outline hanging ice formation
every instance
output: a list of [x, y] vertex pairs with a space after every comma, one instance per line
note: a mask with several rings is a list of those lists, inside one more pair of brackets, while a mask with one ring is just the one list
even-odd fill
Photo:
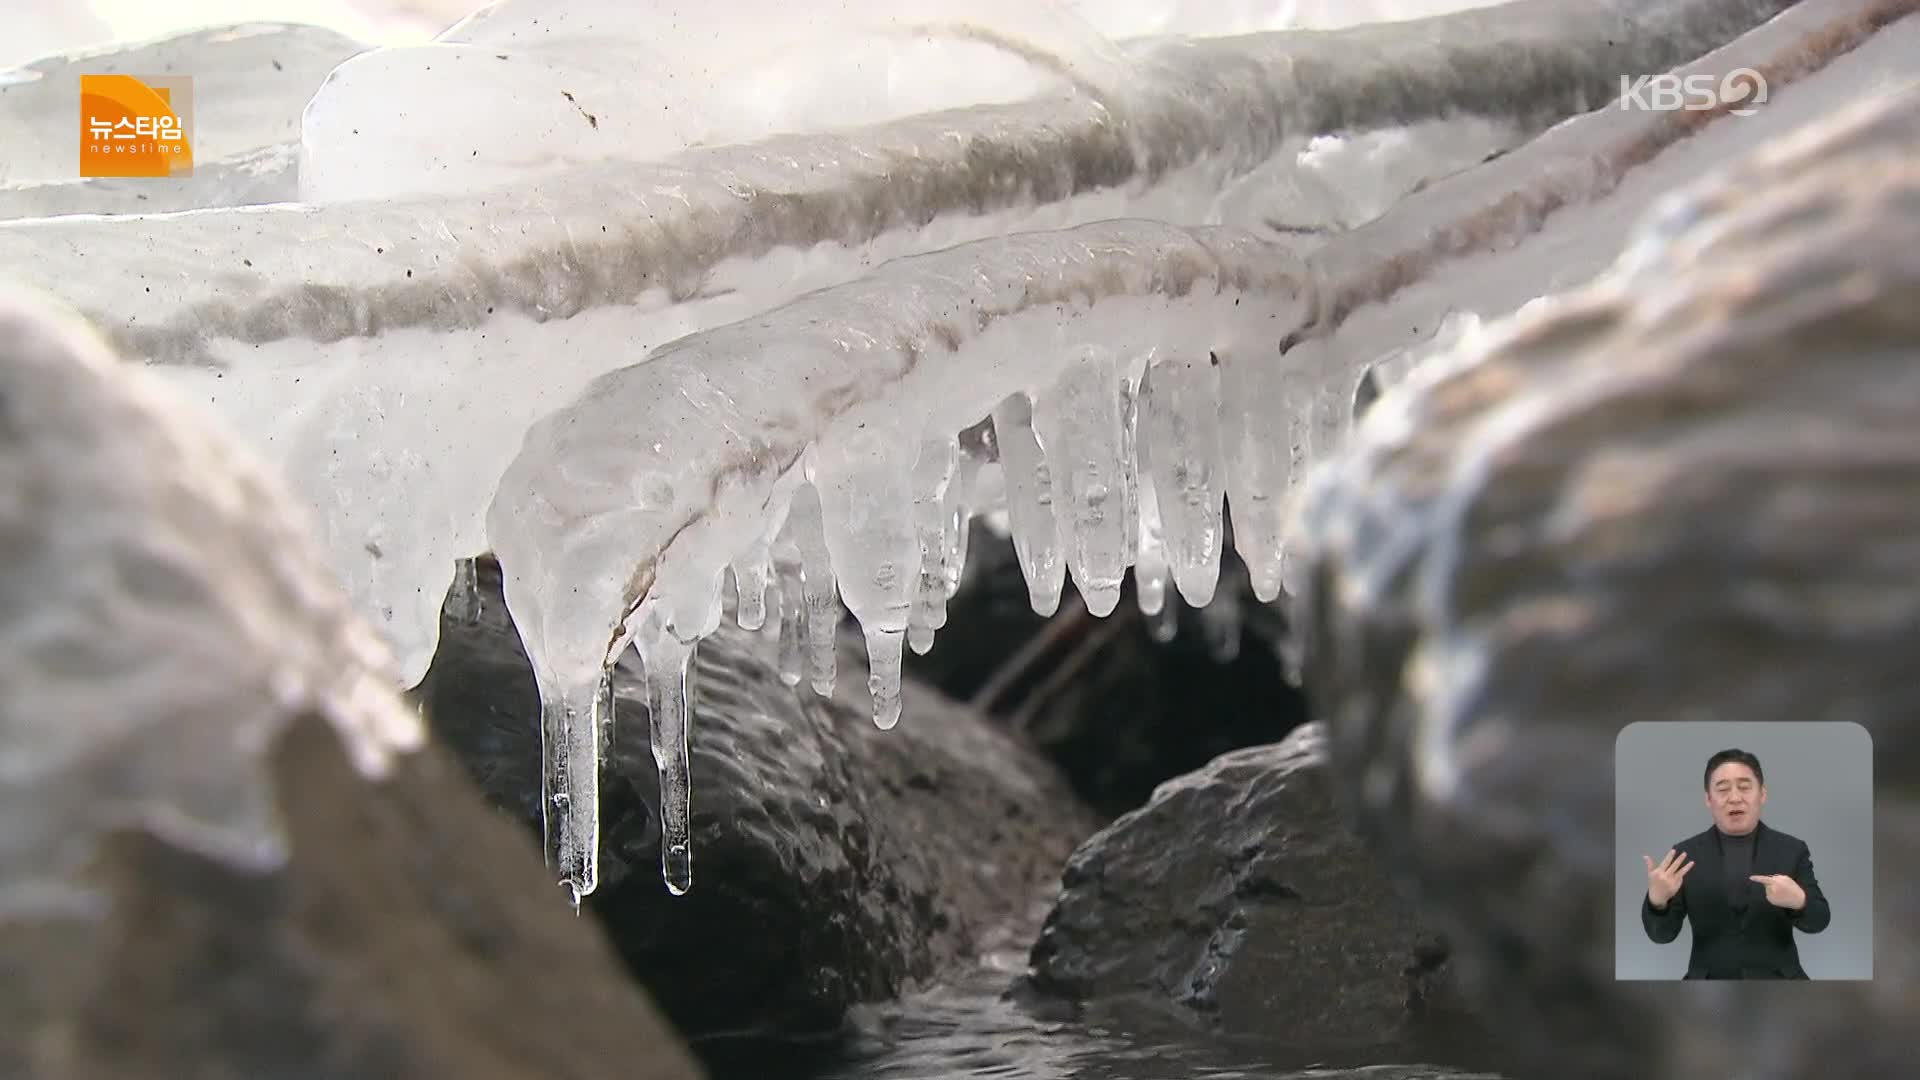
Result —
[[[1517, 245], [1557, 211], [1611, 191], [1648, 151], [1682, 139], [1679, 126], [1596, 114], [1557, 129], [1464, 183], [1438, 183], [1301, 260], [1290, 246], [1238, 231], [1129, 220], [989, 239], [894, 261], [856, 281], [811, 294], [757, 317], [690, 336], [592, 382], [571, 405], [533, 424], [489, 511], [489, 535], [507, 573], [507, 598], [542, 687], [549, 745], [572, 746], [572, 771], [548, 773], [549, 853], [577, 895], [595, 887], [598, 823], [588, 759], [596, 742], [571, 719], [590, 706], [604, 667], [631, 643], [647, 668], [662, 781], [665, 879], [676, 893], [690, 885], [687, 674], [696, 643], [719, 625], [723, 584], [731, 572], [747, 626], [780, 617], [784, 677], [833, 689], [832, 637], [841, 598], [866, 637], [873, 719], [884, 728], [899, 721], [901, 650], [931, 644], [957, 580], [966, 515], [983, 510], [977, 478], [994, 468], [1034, 610], [1053, 612], [1068, 576], [1094, 615], [1112, 612], [1131, 569], [1142, 608], [1162, 626], [1175, 599], [1207, 606], [1218, 582], [1226, 506], [1257, 599], [1276, 600], [1292, 575], [1284, 543], [1289, 497], [1309, 464], [1342, 441], [1369, 361], [1382, 356], [1381, 383], [1403, 375], [1405, 346], [1342, 329], [1356, 310], [1393, 300], [1450, 263]], [[1225, 605], [1202, 619], [1218, 656], [1238, 649], [1239, 612]], [[1473, 316], [1436, 317], [1419, 352], [1442, 349], [1473, 330]], [[1535, 293], [1490, 298], [1488, 310], [1510, 311]], [[1513, 278], [1514, 289], [1556, 282], [1549, 274]]]
[[[996, 235], [1132, 216], [1257, 227], [1270, 197], [1318, 137], [1339, 134], [1371, 147], [1342, 168], [1383, 169], [1381, 154], [1399, 154], [1390, 183], [1338, 183], [1315, 150], [1316, 180], [1381, 199], [1468, 165], [1612, 94], [1621, 73], [1655, 72], [1718, 45], [1785, 5], [1785, 0], [1528, 0], [1434, 20], [1313, 33], [1154, 40], [1113, 47], [1028, 3], [968, 8], [971, 24], [942, 31], [1035, 64], [1056, 89], [1014, 102], [962, 79], [960, 97], [920, 101], [940, 110], [901, 116], [902, 102], [875, 102], [872, 127], [795, 133], [647, 158], [673, 140], [627, 142], [573, 73], [608, 84], [604, 47], [678, 48], [647, 27], [656, 7], [591, 0], [510, 1], [455, 34], [488, 65], [573, 64], [554, 113], [515, 112], [479, 156], [496, 188], [338, 204], [246, 206], [176, 214], [0, 222], [0, 267], [79, 308], [129, 360], [153, 364], [215, 408], [278, 467], [317, 521], [335, 573], [393, 647], [408, 683], [426, 672], [456, 562], [486, 551], [485, 510], [528, 425], [646, 347], [760, 313], [798, 294], [850, 280], [887, 259]], [[421, 96], [420, 73], [365, 61], [317, 96], [302, 153], [324, 180], [325, 127], [346, 122], [338, 150], [361, 178], [410, 174], [419, 161], [368, 170], [353, 117], [386, 124], [394, 94]], [[852, 6], [873, 14], [900, 48], [925, 49], [899, 20], [947, 10], [931, 0], [904, 8], [875, 1]], [[543, 123], [566, 135], [563, 146], [526, 141]], [[538, 17], [539, 49], [512, 28]], [[1344, 201], [1329, 228], [1369, 212]], [[837, 116], [831, 94], [808, 107]]]
[[[1219, 568], [1224, 503], [1259, 596], [1278, 595], [1289, 569], [1281, 539], [1290, 479], [1350, 423], [1361, 368], [1463, 308], [1492, 317], [1598, 269], [1579, 244], [1507, 250], [1619, 188], [1621, 177], [1704, 119], [1605, 109], [1522, 141], [1615, 95], [1620, 76], [1667, 71], [1792, 8], [1701, 70], [1760, 65], [1786, 83], [1886, 20], [1896, 0], [1521, 0], [1495, 9], [1354, 30], [1125, 44], [1124, 94], [1100, 77], [1113, 55], [1009, 24], [973, 36], [1042, 46], [1073, 91], [911, 116], [886, 103], [872, 127], [694, 148], [660, 159], [577, 162], [534, 182], [507, 169], [497, 189], [346, 205], [241, 207], [185, 214], [0, 223], [0, 267], [65, 299], [97, 323], [127, 359], [152, 364], [218, 409], [277, 463], [318, 519], [333, 569], [394, 646], [409, 682], [425, 670], [451, 580], [456, 618], [475, 615], [466, 559], [492, 548], [503, 559], [511, 608], [542, 682], [550, 857], [578, 895], [595, 887], [599, 746], [609, 726], [600, 671], [631, 641], [645, 656], [667, 815], [666, 876], [676, 889], [689, 882], [685, 705], [693, 645], [720, 619], [720, 585], [733, 578], [737, 617], [779, 639], [783, 679], [830, 690], [841, 596], [869, 638], [876, 719], [895, 720], [900, 651], [932, 643], [964, 562], [965, 516], [984, 510], [1008, 521], [1036, 610], [1054, 611], [1069, 575], [1092, 610], [1111, 610], [1129, 569], [1161, 630], [1181, 603], [1205, 603]], [[1274, 206], [1310, 149], [1331, 207]], [[1328, 176], [1323, 135], [1366, 146], [1363, 184]], [[631, 4], [560, 0], [597, 13], [592, 35], [619, 34]], [[1207, 231], [1113, 220], [1127, 215], [1234, 227]], [[1223, 650], [1236, 636], [1224, 610], [1207, 624]], [[1464, 183], [1441, 179], [1504, 149]], [[1272, 225], [1283, 234], [1271, 245], [1244, 232]], [[624, 369], [647, 344], [665, 342], [647, 363]]]

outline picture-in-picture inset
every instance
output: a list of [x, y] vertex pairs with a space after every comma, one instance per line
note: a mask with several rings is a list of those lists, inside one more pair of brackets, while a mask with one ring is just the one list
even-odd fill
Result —
[[1867, 979], [1872, 977], [1872, 744], [1867, 731], [1852, 723], [1641, 722], [1624, 727], [1616, 743], [1616, 977], [1625, 980], [1708, 979]]

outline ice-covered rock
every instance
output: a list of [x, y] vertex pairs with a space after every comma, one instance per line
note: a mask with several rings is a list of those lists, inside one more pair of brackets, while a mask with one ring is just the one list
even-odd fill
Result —
[[[1920, 94], [1909, 76], [1920, 16], [1909, 15], [1856, 56], [1891, 49], [1909, 78], [1890, 87], [1869, 64], [1831, 66], [1827, 112], [1806, 128], [1733, 160], [1644, 219], [1619, 262], [1597, 282], [1487, 329], [1377, 402], [1352, 449], [1313, 481], [1301, 518], [1309, 692], [1324, 705], [1334, 762], [1357, 818], [1387, 864], [1416, 885], [1487, 1005], [1542, 1066], [1578, 1076], [1900, 1074], [1911, 1051], [1920, 921], [1911, 872], [1920, 850], [1913, 653], [1920, 626], [1920, 316]], [[1831, 983], [1818, 993], [1703, 993], [1614, 979], [1614, 744], [1623, 724], [1701, 719], [1858, 721], [1874, 735], [1873, 982]]]
[[271, 456], [316, 513], [337, 574], [398, 651], [404, 678], [417, 679], [431, 656], [437, 612], [455, 560], [484, 550], [483, 512], [528, 423], [571, 399], [591, 379], [685, 333], [750, 316], [796, 293], [849, 279], [886, 258], [998, 234], [1137, 214], [1177, 221], [1202, 220], [1224, 184], [1310, 133], [1395, 127], [1443, 116], [1502, 117], [1528, 131], [1613, 92], [1620, 70], [1652, 71], [1725, 39], [1767, 13], [1755, 0], [1688, 0], [1695, 17], [1674, 31], [1667, 6], [1648, 0], [1580, 8], [1538, 0], [1493, 13], [1464, 13], [1413, 34], [1396, 26], [1167, 45], [1137, 89], [1144, 103], [1122, 118], [1079, 95], [902, 120], [850, 134], [779, 137], [747, 146], [693, 150], [649, 166], [591, 166], [490, 193], [343, 207], [254, 209], [104, 221], [60, 221], [0, 224], [0, 266], [75, 303], [130, 356], [163, 364]]
[[[775, 636], [728, 627], [704, 643], [691, 675], [690, 763], [700, 783], [690, 823], [704, 878], [697, 904], [676, 900], [661, 883], [661, 806], [647, 726], [647, 689], [638, 666], [624, 664], [611, 681], [620, 722], [610, 736], [604, 780], [606, 871], [599, 890], [583, 905], [679, 1029], [694, 1039], [751, 1030], [771, 1037], [837, 1031], [852, 1004], [885, 999], [971, 966], [981, 954], [1024, 946], [1036, 929], [1062, 860], [1096, 824], [1044, 758], [985, 714], [912, 684], [905, 691], [921, 724], [881, 733], [865, 720], [866, 695], [848, 679], [830, 699], [792, 692], [777, 677]], [[448, 607], [440, 650], [420, 694], [436, 735], [457, 752], [491, 797], [537, 837], [542, 825], [538, 693], [501, 598], [498, 571], [488, 560], [476, 576], [483, 602], [477, 622]], [[858, 671], [858, 650], [848, 650], [839, 662]]]
[[423, 741], [418, 716], [397, 697], [388, 653], [331, 580], [290, 499], [210, 419], [184, 404], [148, 371], [119, 362], [80, 321], [34, 295], [0, 295], [0, 734], [0, 1067], [6, 1077], [63, 1078], [351, 1075], [525, 1078], [625, 1076], [677, 1080], [698, 1076], [686, 1053], [594, 934], [553, 906], [533, 848], [487, 807], [455, 765]]
[[104, 215], [166, 213], [207, 208], [256, 205], [290, 202], [297, 198], [297, 149], [291, 145], [276, 145], [236, 154], [211, 163], [197, 163], [189, 176], [157, 180], [153, 178], [87, 178], [36, 184], [0, 186], [0, 221], [77, 214]]
[[34, 294], [9, 290], [0, 301], [6, 480], [0, 508], [0, 562], [7, 570], [0, 652], [7, 767], [0, 802], [7, 840], [0, 848], [0, 912], [85, 903], [74, 876], [101, 836], [121, 828], [148, 828], [178, 846], [256, 869], [272, 868], [287, 855], [262, 755], [290, 718], [309, 711], [332, 722], [349, 757], [371, 777], [389, 772], [395, 756], [422, 744], [421, 724], [395, 699], [391, 655], [327, 576], [322, 555], [300, 529], [303, 518], [283, 511], [283, 494], [201, 413], [189, 411], [149, 372], [125, 369], [85, 325]]

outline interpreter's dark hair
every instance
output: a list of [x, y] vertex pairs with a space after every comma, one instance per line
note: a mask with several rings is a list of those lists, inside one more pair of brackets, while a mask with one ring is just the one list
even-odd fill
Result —
[[1754, 754], [1738, 748], [1730, 748], [1715, 753], [1708, 759], [1703, 777], [1703, 788], [1710, 788], [1711, 777], [1715, 770], [1725, 764], [1732, 763], [1744, 764], [1752, 770], [1758, 783], [1764, 787], [1764, 774], [1760, 761]]

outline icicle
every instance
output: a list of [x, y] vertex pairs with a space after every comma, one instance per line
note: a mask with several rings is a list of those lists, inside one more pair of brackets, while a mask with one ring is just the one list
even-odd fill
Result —
[[898, 435], [882, 427], [877, 417], [816, 447], [811, 470], [818, 491], [826, 541], [846, 605], [860, 624], [866, 641], [874, 723], [883, 730], [893, 727], [900, 717], [903, 650], [920, 578], [921, 548], [915, 525], [915, 468], [897, 451]]
[[769, 556], [766, 566], [766, 583], [762, 592], [765, 598], [763, 618], [755, 632], [768, 646], [777, 648], [779, 643], [784, 640], [786, 623], [785, 600], [782, 592], [781, 571], [773, 559], [769, 544]]
[[664, 884], [673, 895], [684, 895], [692, 885], [690, 830], [690, 774], [688, 744], [690, 705], [689, 678], [696, 645], [685, 642], [650, 619], [635, 636], [635, 646], [644, 666], [649, 710], [651, 749], [658, 773], [661, 828], [661, 868]]
[[610, 751], [615, 731], [615, 696], [613, 686], [614, 665], [610, 664], [603, 671], [594, 702], [594, 716], [598, 719], [599, 751], [603, 760]]
[[1282, 554], [1294, 477], [1302, 472], [1310, 446], [1312, 388], [1298, 366], [1315, 362], [1320, 350], [1317, 342], [1306, 342], [1279, 356], [1220, 353], [1221, 448], [1234, 524], [1235, 549], [1247, 566], [1254, 594], [1262, 601], [1270, 601], [1280, 594]]
[[1122, 512], [1125, 543], [1123, 560], [1125, 565], [1132, 566], [1139, 556], [1139, 484], [1146, 471], [1138, 463], [1140, 396], [1144, 383], [1144, 374], [1140, 383], [1123, 374], [1119, 387], [1121, 414]]
[[1130, 497], [1125, 490], [1127, 465], [1123, 458], [1122, 403], [1115, 389], [1115, 365], [1105, 351], [1089, 346], [1071, 362], [1059, 381], [1034, 404], [1034, 428], [1042, 447], [1050, 448], [1054, 502], [1066, 548], [1066, 566], [1091, 613], [1101, 618], [1111, 613], [1118, 602], [1127, 565], [1126, 505]]
[[904, 631], [862, 625], [869, 662], [869, 685], [875, 726], [882, 730], [890, 730], [897, 725], [903, 710], [902, 696]]
[[456, 561], [456, 574], [454, 584], [453, 612], [456, 619], [469, 626], [478, 624], [483, 614], [483, 599], [478, 578], [477, 559], [461, 559]]
[[1171, 643], [1177, 635], [1179, 622], [1179, 613], [1182, 603], [1177, 591], [1170, 594], [1166, 593], [1163, 584], [1162, 589], [1165, 601], [1157, 612], [1147, 617], [1147, 626], [1150, 637], [1159, 644]]
[[781, 562], [787, 563], [787, 553], [791, 552], [791, 562], [780, 571], [777, 578], [781, 620], [779, 628], [779, 677], [787, 687], [799, 687], [807, 661], [807, 645], [803, 607], [801, 574], [798, 569], [798, 554], [789, 541], [781, 547]]
[[1309, 379], [1300, 371], [1288, 371], [1280, 376], [1281, 395], [1285, 406], [1282, 429], [1286, 454], [1287, 490], [1289, 494], [1298, 489], [1305, 479], [1316, 455], [1320, 449], [1314, 437], [1316, 432], [1314, 392]]
[[786, 530], [799, 555], [804, 632], [808, 653], [811, 685], [817, 696], [832, 696], [836, 679], [836, 643], [840, 614], [833, 564], [826, 541], [819, 493], [812, 483], [802, 484], [795, 490], [788, 515]]
[[1295, 598], [1299, 596], [1304, 586], [1304, 572], [1301, 561], [1294, 550], [1290, 547], [1283, 550], [1280, 572], [1280, 580], [1283, 593], [1287, 598]]
[[[1305, 481], [1319, 449], [1315, 442], [1316, 429], [1313, 389], [1307, 377], [1299, 372], [1287, 372], [1280, 381], [1288, 404], [1283, 416], [1284, 447], [1287, 454], [1288, 479], [1285, 498], [1289, 503]], [[1301, 586], [1299, 560], [1291, 546], [1282, 542], [1277, 583], [1288, 597], [1298, 596]], [[1256, 585], [1256, 597], [1264, 601], [1276, 598], [1261, 595]]]
[[1220, 413], [1217, 356], [1209, 354], [1203, 357], [1190, 355], [1162, 360], [1147, 375], [1145, 412], [1148, 442], [1153, 446], [1151, 476], [1157, 495], [1167, 562], [1180, 593], [1191, 606], [1204, 609], [1213, 598], [1217, 585], [1224, 532], [1223, 505], [1225, 473], [1220, 454]]
[[1157, 492], [1152, 479], [1152, 447], [1149, 440], [1139, 443], [1139, 465], [1142, 477], [1138, 490], [1138, 524], [1137, 557], [1134, 567], [1136, 599], [1140, 611], [1150, 619], [1165, 609], [1169, 572], [1163, 550]]
[[951, 516], [948, 494], [955, 475], [959, 453], [955, 439], [928, 439], [921, 444], [913, 475], [913, 523], [919, 549], [919, 569], [908, 629], [908, 641], [916, 654], [923, 655], [930, 650], [937, 630], [945, 625], [949, 575]]
[[947, 489], [945, 531], [946, 562], [945, 600], [950, 600], [958, 593], [964, 576], [978, 481], [984, 468], [996, 458], [991, 422], [983, 422], [961, 433], [957, 441], [958, 453], [954, 475]]
[[1009, 520], [1016, 554], [1028, 585], [1031, 608], [1038, 614], [1048, 618], [1057, 611], [1064, 586], [1065, 570], [1053, 504], [1053, 487], [1049, 464], [1034, 431], [1032, 403], [1022, 394], [1007, 397], [994, 411], [994, 434], [1000, 454]]
[[1282, 668], [1284, 678], [1289, 685], [1299, 687], [1304, 686], [1304, 645], [1301, 635], [1290, 630], [1281, 636], [1274, 644], [1275, 653]]
[[1243, 615], [1239, 593], [1233, 589], [1221, 591], [1206, 608], [1199, 609], [1207, 650], [1215, 661], [1223, 664], [1232, 662], [1239, 655], [1242, 632]]
[[[1357, 388], [1358, 376], [1349, 374], [1343, 365], [1312, 379], [1310, 414], [1311, 418], [1311, 449], [1314, 460], [1324, 459], [1337, 452], [1344, 445], [1354, 419], [1352, 405]], [[1290, 488], [1297, 490], [1305, 479], [1305, 469], [1297, 467], [1290, 481]]]
[[542, 693], [542, 803], [547, 859], [575, 906], [597, 886], [597, 865], [599, 846], [599, 805], [600, 717], [595, 714], [606, 677], [604, 672], [590, 684], [562, 686], [557, 694]]
[[766, 594], [770, 575], [770, 555], [767, 540], [760, 539], [730, 565], [737, 596], [736, 605], [736, 623], [742, 629], [757, 630], [764, 624], [767, 612]]

